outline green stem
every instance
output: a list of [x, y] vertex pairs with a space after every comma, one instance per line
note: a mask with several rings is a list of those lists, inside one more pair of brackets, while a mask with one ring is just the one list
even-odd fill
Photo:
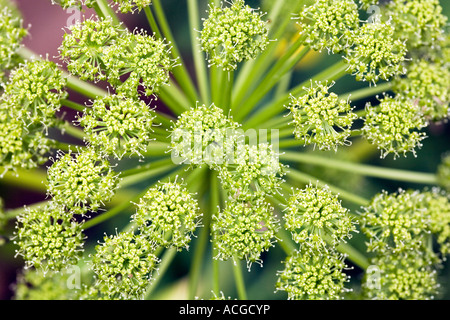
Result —
[[170, 110], [176, 115], [178, 115], [189, 109], [191, 107], [191, 103], [180, 88], [175, 83], [171, 82], [170, 85], [161, 87], [159, 93], [159, 97]]
[[110, 7], [107, 1], [105, 0], [97, 0], [97, 14], [104, 16], [102, 17], [107, 17], [111, 18], [114, 24], [120, 24], [121, 22], [115, 13]]
[[393, 84], [393, 82], [387, 82], [378, 85], [359, 89], [348, 93], [341, 94], [339, 95], [342, 99], [346, 100], [348, 99], [352, 101], [356, 101], [370, 97], [375, 95], [381, 93], [385, 92], [392, 88]]
[[247, 300], [247, 295], [245, 287], [240, 260], [236, 259], [233, 264], [233, 269], [235, 282], [238, 295], [239, 299], [242, 300]]
[[67, 99], [63, 99], [62, 101], [61, 99], [61, 105], [65, 106], [72, 109], [76, 111], [83, 112], [85, 111], [86, 106], [79, 104], [75, 102], [71, 101]]
[[86, 136], [83, 130], [78, 127], [76, 127], [68, 122], [64, 122], [64, 124], [63, 124], [59, 127], [63, 133], [67, 133], [73, 137], [83, 140]]
[[220, 106], [224, 111], [224, 113], [228, 115], [229, 112], [231, 108], [230, 104], [234, 78], [234, 71], [223, 71], [222, 74], [221, 87], [220, 85], [221, 91]]
[[362, 269], [365, 270], [370, 266], [370, 263], [368, 259], [360, 252], [348, 243], [341, 243], [337, 246], [337, 250], [342, 253], [346, 255], [346, 257], [356, 265]]
[[166, 250], [161, 258], [161, 261], [158, 267], [158, 270], [157, 275], [150, 284], [147, 288], [147, 290], [145, 294], [145, 299], [148, 300], [151, 296], [158, 284], [161, 280], [168, 269], [170, 265], [173, 261], [175, 257], [177, 252], [176, 248], [172, 248]]
[[206, 60], [204, 53], [200, 49], [200, 45], [196, 34], [200, 27], [199, 21], [200, 22], [199, 16], [198, 1], [196, 0], [188, 0], [188, 8], [190, 27], [190, 34], [191, 40], [192, 50], [197, 78], [199, 88], [203, 103], [210, 103], [209, 90], [208, 85], [207, 72], [205, 60]]
[[150, 27], [154, 34], [155, 38], [162, 39], [162, 36], [160, 30], [158, 26], [151, 10], [149, 6], [145, 6], [147, 7], [144, 7], [144, 12], [145, 14]]
[[438, 184], [437, 177], [435, 174], [418, 172], [396, 169], [379, 167], [352, 162], [350, 162], [308, 154], [295, 152], [289, 152], [287, 151], [280, 155], [280, 160], [292, 161], [317, 165], [362, 175], [372, 177], [400, 181], [427, 184]]
[[171, 53], [174, 59], [179, 59], [180, 66], [174, 68], [173, 73], [178, 83], [185, 93], [189, 100], [191, 104], [195, 104], [198, 99], [198, 94], [191, 80], [181, 56], [175, 41], [161, 4], [160, 0], [153, 0], [153, 7], [163, 35], [165, 36], [172, 47]]

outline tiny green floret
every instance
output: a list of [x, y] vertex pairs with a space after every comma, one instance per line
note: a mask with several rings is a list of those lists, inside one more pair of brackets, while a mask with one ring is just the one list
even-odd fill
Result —
[[208, 54], [208, 60], [209, 64], [219, 67], [227, 71], [235, 70], [239, 62], [255, 58], [261, 52], [265, 49], [268, 43], [268, 28], [266, 22], [262, 20], [262, 14], [245, 4], [245, 0], [233, 0], [230, 7], [216, 7], [210, 5], [208, 18], [204, 20], [200, 40], [202, 50]]

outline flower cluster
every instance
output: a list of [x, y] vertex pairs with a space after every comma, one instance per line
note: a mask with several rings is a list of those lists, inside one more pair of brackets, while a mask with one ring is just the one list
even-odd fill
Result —
[[357, 117], [352, 111], [352, 108], [347, 100], [341, 99], [334, 93], [329, 91], [330, 87], [319, 82], [309, 88], [305, 88], [306, 94], [298, 98], [291, 96], [291, 102], [289, 106], [290, 113], [292, 114], [294, 126], [294, 134], [297, 139], [303, 139], [306, 144], [314, 144], [321, 150], [328, 150], [332, 149], [336, 150], [339, 145], [344, 145], [349, 143], [347, 139], [350, 135], [353, 122]]
[[395, 79], [393, 90], [399, 95], [407, 98], [418, 104], [424, 115], [428, 118], [434, 121], [444, 120], [448, 118], [449, 114], [450, 86], [450, 71], [441, 62], [433, 62], [422, 59], [414, 59], [407, 67], [406, 77]]
[[293, 254], [289, 255], [284, 262], [285, 266], [285, 270], [278, 272], [276, 287], [276, 291], [285, 291], [288, 295], [288, 299], [295, 300], [335, 300], [342, 299], [343, 293], [347, 291], [344, 286], [350, 279], [343, 271], [347, 267], [344, 261], [345, 256], [333, 250], [320, 250], [311, 248], [307, 246], [301, 246], [300, 250], [295, 250]]
[[251, 59], [264, 50], [268, 43], [268, 29], [265, 21], [262, 20], [262, 14], [245, 4], [245, 0], [233, 0], [230, 7], [218, 7], [210, 6], [208, 18], [204, 20], [203, 26], [200, 39], [202, 50], [209, 55], [208, 62], [212, 65], [218, 66], [228, 71], [236, 69], [239, 62]]
[[79, 124], [82, 126], [87, 137], [86, 139], [89, 145], [102, 154], [109, 155], [113, 155], [120, 160], [126, 154], [135, 154], [140, 155], [147, 150], [148, 144], [150, 140], [151, 127], [155, 117], [147, 104], [142, 100], [125, 98], [125, 96], [109, 95], [102, 98], [96, 99], [90, 107], [85, 109], [84, 113], [78, 120]]
[[83, 224], [75, 220], [71, 212], [66, 211], [63, 207], [51, 202], [44, 207], [32, 208], [27, 208], [17, 219], [17, 229], [15, 241], [19, 248], [17, 253], [23, 257], [28, 267], [34, 266], [43, 270], [51, 270], [58, 271], [71, 264], [76, 264], [82, 253], [84, 243], [83, 228]]
[[278, 155], [270, 144], [266, 143], [260, 143], [256, 145], [244, 144], [237, 144], [233, 156], [224, 165], [218, 168], [219, 179], [221, 179], [223, 188], [227, 190], [231, 198], [238, 200], [249, 200], [267, 195], [272, 195], [278, 192], [283, 182], [283, 177], [285, 174], [285, 166], [278, 160]]
[[174, 67], [174, 62], [170, 57], [170, 52], [163, 40], [156, 39], [143, 31], [134, 33], [126, 31], [122, 25], [116, 25], [109, 19], [87, 19], [70, 27], [70, 33], [66, 33], [60, 49], [60, 55], [67, 63], [68, 71], [84, 80], [99, 81], [106, 80], [115, 88], [118, 93], [122, 93], [129, 97], [137, 97], [139, 86], [142, 86], [147, 96], [157, 92], [160, 86], [168, 83], [170, 70]]
[[353, 46], [348, 49], [344, 57], [348, 64], [348, 71], [355, 75], [356, 81], [366, 81], [376, 83], [381, 79], [388, 80], [393, 77], [405, 73], [405, 68], [403, 64], [406, 58], [406, 46], [403, 41], [396, 38], [394, 32], [394, 27], [389, 23], [367, 23], [362, 25], [354, 38]]
[[328, 186], [318, 187], [308, 184], [305, 189], [297, 190], [289, 199], [284, 216], [286, 230], [290, 231], [295, 242], [301, 245], [316, 247], [325, 247], [326, 243], [324, 237], [329, 239], [334, 246], [347, 239], [351, 238], [351, 233], [356, 231], [355, 222], [351, 217], [348, 209], [344, 208], [336, 195], [332, 193]]
[[380, 104], [376, 106], [370, 106], [370, 103], [366, 107], [366, 115], [364, 121], [364, 125], [362, 129], [363, 135], [371, 143], [378, 147], [381, 151], [382, 158], [391, 153], [396, 156], [400, 154], [405, 155], [410, 152], [415, 153], [415, 149], [421, 147], [421, 141], [425, 138], [426, 133], [419, 131], [428, 125], [418, 105], [411, 100], [403, 99], [399, 97], [394, 98], [386, 96], [380, 100]]
[[23, 38], [27, 35], [27, 31], [22, 26], [22, 21], [20, 17], [15, 14], [11, 8], [5, 5], [0, 11], [0, 81], [3, 81], [5, 77], [5, 71], [14, 68], [19, 60], [16, 53], [20, 45]]
[[92, 149], [89, 149], [74, 155], [71, 151], [65, 154], [59, 153], [55, 162], [48, 168], [47, 185], [47, 191], [56, 203], [66, 207], [73, 212], [79, 214], [84, 214], [88, 211], [97, 211], [102, 205], [110, 200], [114, 194], [117, 186], [118, 176], [112, 169], [108, 161]]
[[118, 4], [118, 10], [123, 13], [134, 12], [137, 8], [139, 11], [150, 5], [152, 1], [150, 0], [114, 0], [114, 2]]
[[214, 246], [217, 251], [217, 258], [223, 260], [233, 259], [234, 261], [246, 259], [248, 268], [250, 268], [253, 262], [262, 263], [261, 254], [273, 247], [276, 240], [276, 234], [279, 228], [279, 224], [274, 215], [272, 207], [261, 198], [250, 201], [229, 200], [226, 204], [226, 207], [215, 216], [212, 226], [212, 237]]
[[188, 247], [194, 232], [199, 225], [201, 215], [197, 201], [181, 184], [173, 182], [159, 184], [155, 187], [148, 190], [145, 195], [141, 198], [136, 212], [133, 216], [133, 220], [140, 232], [153, 242], [160, 246], [167, 247], [174, 247], [180, 250]]
[[97, 281], [88, 291], [86, 295], [86, 299], [122, 299], [126, 300], [131, 299], [142, 299], [147, 287], [150, 282], [152, 273], [157, 267], [159, 260], [154, 253], [156, 246], [144, 236], [140, 234], [136, 235], [131, 232], [123, 232], [116, 235], [104, 237], [104, 242], [96, 246], [96, 251], [92, 259], [92, 269], [96, 275]]
[[222, 164], [226, 159], [228, 152], [233, 149], [238, 133], [239, 124], [235, 122], [224, 114], [222, 109], [213, 104], [209, 106], [203, 105], [199, 105], [181, 114], [172, 128], [171, 137], [171, 147], [173, 154], [173, 158], [178, 159], [177, 162], [186, 164], [197, 165], [201, 166], [204, 162], [213, 167]]
[[306, 37], [305, 43], [309, 45], [312, 49], [320, 51], [326, 48], [329, 52], [336, 53], [340, 53], [345, 52], [350, 45], [352, 45], [355, 32], [359, 27], [359, 16], [357, 4], [352, 0], [335, 1], [331, 0], [318, 0], [311, 5], [306, 7], [301, 11], [299, 16], [300, 20], [299, 22], [301, 31]]

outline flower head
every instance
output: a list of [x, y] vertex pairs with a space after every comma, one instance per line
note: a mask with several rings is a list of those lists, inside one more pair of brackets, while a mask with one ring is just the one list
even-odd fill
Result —
[[133, 220], [141, 232], [158, 245], [166, 247], [174, 247], [180, 250], [183, 248], [188, 248], [193, 234], [199, 225], [201, 216], [197, 200], [180, 184], [175, 182], [159, 183], [156, 187], [149, 189], [145, 195], [141, 198], [136, 212], [133, 216]]
[[246, 5], [244, 0], [233, 0], [230, 7], [218, 7], [210, 6], [208, 18], [204, 20], [203, 26], [200, 39], [202, 50], [209, 55], [208, 60], [211, 65], [217, 66], [229, 71], [237, 69], [237, 64], [242, 61], [255, 58], [258, 53], [263, 52], [268, 43], [268, 29], [266, 23], [262, 19], [262, 14]]
[[144, 30], [139, 33], [125, 32], [111, 45], [104, 48], [103, 55], [103, 61], [106, 68], [107, 80], [115, 88], [118, 93], [122, 93], [129, 97], [137, 97], [139, 92], [139, 86], [143, 87], [145, 95], [149, 96], [158, 92], [160, 87], [169, 83], [169, 74], [175, 64], [170, 55], [170, 49], [166, 43], [162, 40], [149, 35]]
[[304, 139], [306, 144], [314, 144], [321, 150], [328, 150], [332, 149], [336, 150], [339, 145], [344, 145], [350, 143], [346, 140], [350, 136], [352, 123], [358, 117], [352, 112], [352, 108], [347, 100], [340, 99], [334, 92], [329, 93], [330, 86], [324, 85], [319, 82], [309, 88], [305, 88], [307, 93], [298, 98], [291, 96], [291, 101], [289, 109], [293, 117], [294, 129], [294, 134], [297, 139]]
[[358, 8], [356, 4], [353, 0], [344, 0], [340, 1], [326, 0], [318, 0], [311, 5], [306, 7], [301, 11], [299, 16], [300, 20], [299, 22], [302, 32], [306, 37], [305, 42], [315, 50], [321, 50], [326, 49], [333, 53], [342, 53], [352, 44], [355, 30], [359, 29], [359, 21]]
[[379, 273], [378, 286], [371, 286], [363, 285], [364, 293], [369, 299], [388, 300], [427, 300], [432, 299], [437, 295], [439, 287], [437, 280], [437, 271], [429, 262], [417, 253], [397, 254], [387, 253], [373, 258], [371, 264], [377, 267]]
[[423, 132], [419, 131], [428, 125], [417, 104], [410, 100], [386, 96], [380, 100], [380, 105], [372, 107], [368, 104], [366, 107], [366, 114], [362, 131], [364, 136], [382, 152], [382, 158], [393, 152], [396, 157], [400, 154], [406, 155], [410, 151], [415, 155], [415, 148], [421, 147], [421, 142], [427, 135]]
[[242, 143], [238, 143], [233, 155], [227, 159], [226, 163], [218, 168], [219, 175], [224, 189], [228, 191], [231, 198], [241, 200], [248, 200], [266, 195], [272, 195], [278, 191], [284, 181], [282, 177], [285, 175], [284, 166], [279, 160], [278, 156], [271, 144], [265, 143], [260, 143], [256, 145], [251, 145]]
[[279, 228], [279, 224], [274, 215], [272, 207], [261, 198], [250, 201], [229, 200], [226, 204], [226, 207], [216, 215], [213, 216], [212, 230], [213, 244], [217, 250], [217, 259], [226, 260], [230, 259], [237, 260], [246, 260], [248, 268], [255, 262], [262, 263], [261, 254], [271, 248], [276, 240], [276, 234]]
[[361, 231], [369, 237], [368, 250], [381, 253], [388, 251], [395, 253], [402, 253], [407, 251], [422, 252], [425, 241], [429, 235], [430, 217], [423, 205], [423, 197], [421, 193], [417, 191], [408, 191], [400, 190], [395, 193], [389, 193], [384, 191], [376, 195], [372, 200], [369, 206], [365, 207], [361, 215]]
[[65, 89], [66, 81], [62, 72], [54, 62], [43, 60], [28, 61], [22, 66], [13, 70], [5, 87], [5, 91], [2, 98], [9, 107], [12, 116], [21, 118], [27, 126], [34, 124], [41, 125], [45, 127], [56, 125], [55, 113], [61, 108], [61, 100], [67, 98], [67, 93]]
[[104, 237], [104, 242], [96, 246], [96, 251], [92, 258], [92, 269], [96, 275], [97, 281], [88, 293], [88, 298], [113, 300], [120, 299], [126, 300], [133, 299], [142, 299], [146, 288], [150, 284], [152, 273], [157, 267], [159, 260], [154, 253], [155, 248], [154, 244], [141, 234], [136, 235], [130, 232], [122, 232], [117, 235], [107, 236]]
[[206, 163], [213, 167], [221, 164], [225, 161], [226, 153], [230, 148], [234, 147], [234, 142], [236, 138], [236, 131], [240, 125], [222, 113], [224, 111], [213, 104], [209, 106], [203, 105], [199, 105], [181, 114], [178, 118], [172, 129], [171, 138], [171, 147], [173, 154], [177, 156], [178, 161], [186, 164], [199, 165]]
[[89, 210], [94, 211], [98, 210], [100, 206], [109, 201], [114, 194], [117, 185], [118, 175], [112, 170], [108, 161], [100, 156], [93, 149], [89, 149], [74, 155], [70, 152], [65, 154], [57, 154], [57, 160], [48, 168], [47, 185], [47, 191], [54, 201], [76, 213], [82, 214]]
[[423, 59], [413, 59], [407, 68], [406, 76], [395, 80], [394, 91], [398, 94], [412, 100], [418, 104], [424, 115], [432, 120], [437, 121], [447, 119], [449, 115], [450, 85], [450, 71], [443, 64], [438, 62], [434, 63]]
[[150, 5], [152, 1], [150, 0], [113, 0], [118, 6], [119, 11], [123, 13], [134, 12], [137, 8], [139, 11]]
[[116, 95], [110, 95], [96, 100], [95, 100], [90, 108], [86, 108], [84, 113], [78, 120], [87, 136], [87, 142], [95, 149], [106, 155], [113, 155], [120, 160], [126, 154], [136, 154], [140, 155], [147, 150], [148, 145], [150, 138], [154, 116], [151, 109], [143, 100], [135, 99], [130, 99]]
[[79, 77], [83, 80], [98, 81], [107, 80], [107, 67], [104, 61], [105, 53], [105, 49], [116, 41], [123, 30], [121, 26], [115, 26], [111, 19], [87, 19], [72, 25], [69, 28], [70, 33], [65, 33], [63, 41], [59, 49], [61, 58], [67, 63], [67, 68], [69, 72]]
[[432, 47], [442, 39], [447, 21], [447, 17], [442, 12], [442, 8], [438, 0], [411, 0], [407, 1], [401, 0], [394, 0], [387, 4], [388, 14], [395, 29], [395, 37], [405, 42], [409, 50], [422, 47]]
[[75, 220], [70, 212], [67, 212], [63, 207], [58, 205], [53, 202], [43, 207], [33, 208], [27, 207], [25, 211], [17, 219], [17, 229], [15, 242], [19, 248], [17, 253], [23, 257], [27, 266], [32, 266], [46, 270], [60, 270], [69, 264], [75, 264], [80, 257], [83, 250], [83, 244], [84, 240], [82, 223]]
[[328, 186], [320, 187], [314, 187], [311, 183], [304, 189], [298, 190], [289, 198], [284, 217], [286, 230], [291, 232], [293, 240], [301, 245], [314, 245], [325, 246], [324, 237], [330, 238], [333, 245], [337, 245], [342, 241], [351, 238], [351, 233], [356, 231], [355, 223], [351, 217], [348, 209], [344, 208], [336, 195], [332, 193]]
[[323, 250], [313, 249], [307, 246], [302, 245], [299, 250], [295, 250], [292, 254], [288, 256], [284, 262], [284, 270], [278, 272], [278, 279], [276, 285], [276, 291], [285, 291], [288, 295], [288, 299], [293, 300], [337, 300], [342, 298], [342, 294], [346, 291], [345, 285], [349, 277], [342, 271], [347, 267], [344, 261], [346, 257], [333, 250]]
[[406, 54], [406, 45], [400, 40], [395, 38], [393, 26], [387, 23], [367, 23], [362, 25], [354, 38], [354, 45], [349, 49], [344, 57], [348, 64], [349, 68], [348, 70], [355, 75], [357, 81], [366, 81], [375, 83], [381, 80], [389, 80], [391, 77], [405, 73], [404, 63]]
[[16, 52], [20, 45], [23, 38], [27, 35], [27, 31], [22, 26], [22, 21], [21, 17], [17, 16], [10, 7], [5, 5], [0, 11], [0, 81], [4, 81], [4, 71], [7, 69], [11, 69], [16, 66], [18, 59]]

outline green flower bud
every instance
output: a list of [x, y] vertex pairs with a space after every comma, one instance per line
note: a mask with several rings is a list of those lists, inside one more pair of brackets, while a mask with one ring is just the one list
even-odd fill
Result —
[[145, 195], [140, 200], [137, 211], [133, 216], [133, 220], [141, 233], [145, 235], [159, 246], [169, 247], [174, 247], [180, 250], [184, 248], [188, 249], [192, 237], [195, 231], [200, 224], [200, 218], [202, 215], [199, 211], [199, 206], [197, 200], [184, 188], [179, 183], [173, 182], [159, 184], [154, 188], [149, 189]]
[[219, 7], [209, 6], [209, 17], [204, 20], [200, 40], [202, 50], [208, 54], [208, 61], [210, 65], [214, 65], [228, 71], [236, 69], [239, 62], [255, 58], [260, 52], [264, 51], [268, 43], [268, 29], [266, 23], [262, 19], [262, 14], [245, 4], [245, 0], [233, 0], [230, 7]]
[[394, 98], [387, 96], [380, 100], [380, 105], [373, 107], [368, 104], [366, 107], [366, 113], [364, 125], [362, 129], [363, 134], [369, 141], [380, 149], [382, 159], [392, 152], [396, 158], [400, 153], [406, 156], [407, 152], [412, 152], [416, 156], [415, 149], [422, 146], [421, 141], [426, 137], [425, 133], [419, 131], [428, 125], [423, 115], [420, 111], [419, 106], [412, 101], [399, 98]]
[[313, 144], [321, 150], [328, 150], [332, 149], [337, 150], [338, 146], [351, 144], [347, 139], [350, 135], [353, 122], [357, 117], [353, 112], [348, 100], [341, 99], [333, 92], [329, 93], [330, 86], [324, 85], [319, 82], [309, 88], [305, 88], [307, 93], [298, 98], [291, 96], [291, 102], [288, 108], [293, 117], [294, 130], [294, 134], [297, 139], [304, 139], [305, 144]]
[[320, 51], [326, 49], [332, 53], [341, 53], [346, 51], [349, 46], [353, 43], [354, 33], [359, 27], [359, 21], [358, 8], [356, 4], [353, 0], [343, 0], [339, 1], [327, 0], [318, 0], [311, 5], [306, 7], [301, 11], [299, 16], [300, 20], [299, 22], [302, 34], [306, 36], [306, 44], [310, 45], [312, 49]]
[[142, 156], [142, 152], [146, 152], [150, 139], [151, 127], [155, 117], [149, 107], [144, 101], [135, 99], [130, 99], [120, 96], [113, 95], [95, 100], [90, 108], [86, 108], [84, 113], [78, 120], [87, 136], [87, 141], [93, 148], [106, 155], [113, 155], [120, 160], [126, 154], [136, 154]]
[[83, 249], [84, 240], [82, 223], [75, 221], [71, 213], [66, 211], [63, 207], [52, 202], [44, 207], [32, 208], [27, 207], [25, 211], [17, 219], [16, 237], [14, 241], [18, 246], [17, 254], [23, 256], [27, 267], [33, 266], [44, 270], [61, 270], [69, 264], [76, 264], [82, 253]]
[[284, 262], [284, 270], [279, 272], [276, 287], [276, 291], [285, 291], [288, 295], [288, 299], [293, 300], [337, 300], [342, 299], [343, 293], [347, 291], [344, 287], [349, 278], [343, 271], [347, 267], [344, 261], [346, 257], [333, 250], [320, 250], [311, 248], [303, 244], [299, 250], [295, 250], [292, 254], [288, 256]]
[[308, 243], [326, 247], [325, 240], [329, 239], [334, 247], [341, 242], [352, 237], [351, 233], [356, 231], [355, 222], [351, 217], [348, 209], [342, 207], [337, 195], [332, 193], [328, 186], [320, 187], [315, 187], [310, 183], [305, 189], [299, 190], [297, 189], [289, 199], [285, 211], [284, 217], [286, 230], [291, 232], [293, 240], [298, 244], [303, 245]]
[[126, 300], [133, 299], [142, 299], [146, 289], [152, 278], [152, 274], [160, 260], [154, 255], [155, 245], [144, 236], [139, 234], [135, 235], [130, 232], [122, 232], [117, 235], [104, 237], [104, 242], [96, 246], [96, 251], [92, 258], [92, 267], [97, 279], [95, 285], [89, 290], [88, 299]]
[[277, 241], [276, 234], [279, 228], [279, 224], [274, 215], [272, 207], [261, 198], [250, 201], [241, 201], [231, 200], [227, 201], [225, 208], [216, 215], [213, 216], [212, 230], [213, 244], [217, 252], [216, 259], [225, 260], [231, 259], [235, 260], [246, 260], [249, 270], [253, 262], [262, 264], [261, 254], [274, 246], [274, 242]]
[[353, 47], [349, 49], [344, 57], [348, 64], [348, 70], [355, 76], [357, 81], [366, 81], [374, 83], [374, 84], [380, 80], [389, 80], [391, 77], [405, 73], [404, 63], [406, 54], [406, 47], [403, 41], [395, 38], [393, 26], [387, 23], [368, 23], [364, 24], [359, 28], [357, 33], [354, 38]]
[[93, 149], [89, 149], [85, 151], [74, 155], [70, 152], [65, 154], [59, 153], [55, 162], [48, 168], [47, 185], [47, 191], [54, 201], [61, 205], [66, 207], [75, 213], [83, 214], [89, 211], [95, 211], [111, 199], [117, 186], [118, 175], [112, 170], [108, 161], [100, 156]]

